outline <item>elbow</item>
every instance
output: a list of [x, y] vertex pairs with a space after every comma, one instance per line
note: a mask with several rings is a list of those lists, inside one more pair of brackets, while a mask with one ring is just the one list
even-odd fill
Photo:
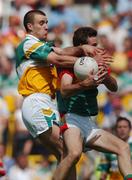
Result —
[[113, 87], [112, 92], [117, 92], [118, 90], [118, 88], [114, 88]]
[[114, 92], [117, 92], [118, 91], [118, 87], [117, 85], [114, 89]]
[[[109, 79], [106, 79], [104, 82], [105, 86], [112, 92], [117, 92], [118, 90], [118, 86], [116, 81], [112, 78], [113, 79], [109, 81]], [[108, 75], [108, 77], [109, 77], [109, 76]]]
[[117, 92], [118, 90], [118, 86], [116, 82], [114, 85], [113, 83], [113, 92]]
[[117, 92], [118, 90], [118, 86], [117, 85], [113, 85], [111, 89], [109, 89], [113, 92]]

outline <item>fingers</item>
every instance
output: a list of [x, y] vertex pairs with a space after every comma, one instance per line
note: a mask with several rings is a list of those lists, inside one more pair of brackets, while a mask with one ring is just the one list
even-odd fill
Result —
[[113, 57], [108, 55], [103, 55], [105, 56], [100, 56], [105, 60], [109, 60], [107, 61], [113, 62]]
[[96, 85], [94, 81], [93, 77], [91, 77], [93, 78], [89, 77], [84, 80], [80, 82], [81, 86], [85, 87], [86, 88], [95, 87]]
[[108, 66], [113, 62], [113, 58], [109, 56], [105, 56], [105, 57], [98, 55], [97, 55], [94, 57], [98, 64], [99, 65], [100, 64], [104, 65], [108, 65]]
[[105, 54], [106, 53], [105, 49], [101, 48], [96, 48], [96, 52], [99, 54]]
[[102, 50], [99, 50], [99, 48], [93, 46], [87, 45], [83, 45], [83, 47], [84, 55], [92, 57], [97, 55], [96, 54], [99, 52], [102, 53], [100, 51]]
[[98, 54], [105, 55], [103, 54], [108, 54], [108, 50], [107, 52], [106, 49], [98, 47], [98, 52], [97, 50]]
[[96, 47], [95, 48], [96, 54], [94, 55], [101, 55], [102, 56], [106, 54], [106, 50], [102, 48]]
[[100, 69], [96, 75], [93, 75], [91, 70], [91, 73], [85, 80], [81, 81], [81, 85], [86, 88], [90, 88], [95, 87], [102, 83], [104, 80], [106, 76], [107, 72], [106, 70], [102, 69]]
[[108, 71], [109, 67], [107, 64], [102, 64], [104, 65], [100, 64], [98, 66], [99, 71], [98, 69], [98, 73], [101, 69], [102, 73], [104, 71]]
[[109, 53], [109, 51], [108, 53], [105, 49], [99, 48], [97, 48], [96, 52], [97, 52], [96, 56], [94, 58], [98, 61], [106, 61], [106, 63], [112, 63], [113, 62], [113, 58], [112, 57]]
[[97, 77], [99, 77], [94, 79], [96, 84], [97, 85], [101, 84], [104, 80], [106, 77], [107, 71], [104, 71], [102, 72], [101, 68], [96, 76]]
[[104, 72], [100, 71], [102, 72], [98, 73], [98, 79], [103, 78], [105, 78], [105, 76], [107, 73], [107, 71], [102, 71]]
[[106, 72], [106, 69], [103, 67], [101, 67], [98, 72], [97, 75], [99, 75], [103, 73], [104, 72]]

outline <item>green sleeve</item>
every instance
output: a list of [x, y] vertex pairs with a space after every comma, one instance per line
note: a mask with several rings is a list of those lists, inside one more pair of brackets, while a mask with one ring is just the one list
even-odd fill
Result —
[[53, 51], [52, 47], [51, 47], [47, 44], [43, 44], [45, 45], [41, 46], [35, 50], [35, 51], [31, 53], [30, 58], [32, 59], [45, 60], [46, 60], [48, 55], [49, 55], [49, 53]]

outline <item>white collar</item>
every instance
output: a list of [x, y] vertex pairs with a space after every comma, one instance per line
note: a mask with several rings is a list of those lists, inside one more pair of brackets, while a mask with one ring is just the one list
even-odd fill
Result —
[[28, 37], [31, 38], [36, 39], [38, 41], [40, 40], [36, 37], [30, 34], [27, 34], [26, 37], [27, 39]]

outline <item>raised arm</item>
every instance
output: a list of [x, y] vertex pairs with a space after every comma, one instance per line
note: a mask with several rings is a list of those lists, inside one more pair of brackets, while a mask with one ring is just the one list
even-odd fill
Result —
[[53, 47], [54, 52], [60, 55], [64, 55], [79, 56], [87, 56], [91, 55], [89, 56], [94, 56], [99, 53], [100, 55], [102, 51], [103, 53], [103, 50], [99, 48], [93, 46], [87, 45], [80, 45], [82, 46], [78, 46], [74, 47], [75, 46], [63, 48]]
[[79, 47], [69, 47], [65, 48], [53, 47], [54, 52], [59, 55], [65, 55], [76, 56], [80, 56], [84, 54], [83, 51], [82, 46], [77, 46]]
[[78, 56], [86, 56], [90, 55], [94, 57], [96, 57], [97, 62], [107, 66], [112, 62], [112, 58], [106, 53], [101, 53], [99, 52], [104, 50], [97, 48], [93, 46], [86, 45], [82, 45], [82, 46], [73, 47], [69, 47], [62, 49], [63, 48], [58, 48], [54, 47], [53, 49], [54, 51], [50, 53], [49, 54], [47, 59], [49, 62], [54, 64], [58, 66], [67, 67], [72, 67], [75, 62], [76, 61]]

